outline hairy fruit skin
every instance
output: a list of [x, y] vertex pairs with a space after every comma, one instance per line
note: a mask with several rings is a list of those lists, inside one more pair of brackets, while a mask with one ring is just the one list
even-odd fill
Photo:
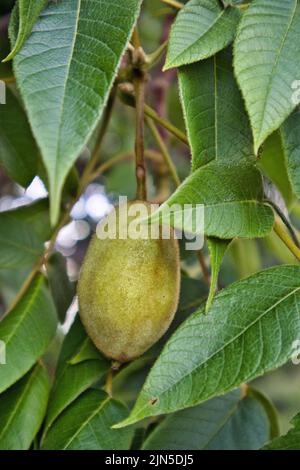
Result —
[[[119, 239], [111, 239], [99, 240], [96, 235], [92, 240], [82, 267], [78, 288], [80, 315], [88, 334], [96, 346], [104, 355], [121, 363], [129, 361], [141, 355], [160, 339], [169, 327], [173, 319], [178, 306], [180, 283], [180, 267], [178, 242], [172, 235], [171, 239]], [[141, 202], [137, 201], [119, 207], [116, 212], [127, 211], [130, 206]], [[119, 226], [117, 226], [117, 236], [119, 233]], [[110, 214], [104, 223], [113, 215]], [[149, 204], [143, 203], [149, 209]]]

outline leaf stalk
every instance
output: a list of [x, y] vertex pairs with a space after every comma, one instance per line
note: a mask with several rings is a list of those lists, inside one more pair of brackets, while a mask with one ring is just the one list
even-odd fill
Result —
[[171, 6], [176, 9], [182, 9], [184, 5], [181, 3], [175, 0], [161, 0], [162, 2]]
[[286, 246], [299, 262], [300, 262], [300, 250], [289, 236], [278, 220], [276, 220], [274, 227], [274, 231]]

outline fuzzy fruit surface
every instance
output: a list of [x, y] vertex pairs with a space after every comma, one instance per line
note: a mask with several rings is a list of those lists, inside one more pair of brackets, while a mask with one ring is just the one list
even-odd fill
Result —
[[[172, 235], [171, 239], [162, 239], [161, 233], [159, 239], [120, 239], [119, 235], [124, 223], [120, 221], [116, 227], [116, 239], [99, 239], [96, 235], [92, 240], [83, 264], [78, 285], [78, 292], [80, 316], [88, 334], [98, 349], [106, 356], [120, 362], [127, 362], [141, 355], [160, 339], [169, 327], [173, 319], [178, 306], [180, 282], [180, 267], [178, 242]], [[138, 217], [128, 216], [129, 208], [141, 202], [135, 201], [117, 208], [115, 212], [117, 221], [124, 213], [128, 215], [127, 226]], [[100, 225], [105, 226], [114, 215], [113, 211]], [[143, 202], [146, 207], [150, 212], [150, 204]], [[145, 226], [145, 230], [150, 230], [149, 226]]]

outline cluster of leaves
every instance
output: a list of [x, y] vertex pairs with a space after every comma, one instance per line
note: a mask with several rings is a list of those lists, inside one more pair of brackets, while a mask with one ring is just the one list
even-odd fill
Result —
[[[131, 449], [257, 449], [267, 445], [267, 449], [300, 448], [299, 416], [293, 420], [294, 427], [285, 437], [279, 437], [275, 411], [266, 398], [251, 387], [244, 384], [286, 363], [294, 353], [293, 342], [300, 337], [300, 268], [296, 265], [279, 266], [258, 272], [227, 287], [214, 297], [221, 262], [232, 240], [238, 238], [256, 239], [270, 235], [275, 222], [274, 211], [264, 192], [262, 172], [270, 178], [281, 192], [288, 208], [300, 194], [300, 95], [297, 91], [297, 68], [300, 57], [300, 0], [255, 0], [246, 4], [239, 1], [191, 0], [181, 7], [171, 29], [164, 69], [177, 68], [181, 101], [192, 158], [192, 172], [164, 204], [205, 204], [205, 232], [210, 249], [212, 277], [210, 292], [199, 282], [186, 276], [182, 278], [181, 300], [174, 325], [161, 341], [141, 358], [120, 370], [113, 381], [113, 398], [102, 389], [111, 365], [91, 344], [78, 318], [64, 340], [52, 383], [43, 360], [74, 296], [74, 289], [68, 280], [62, 255], [52, 252], [58, 230], [68, 221], [64, 209], [80, 196], [90, 175], [87, 171], [79, 181], [74, 164], [83, 149], [93, 136], [110, 96], [115, 93], [114, 83], [141, 9], [142, 0], [57, 0], [19, 0], [12, 12], [10, 22], [11, 51], [5, 61], [13, 60], [13, 73], [18, 86], [6, 89], [6, 105], [0, 105], [0, 162], [11, 179], [25, 187], [39, 174], [49, 191], [49, 201], [40, 201], [32, 205], [0, 213], [0, 270], [24, 270], [25, 281], [0, 325], [0, 340], [6, 344], [6, 365], [0, 365], [0, 449]], [[0, 70], [2, 79], [7, 79], [10, 69], [3, 64]], [[153, 423], [145, 420], [140, 428], [131, 425], [150, 417]], [[299, 248], [292, 242], [287, 242], [299, 257]], [[126, 404], [134, 404], [129, 417]]]

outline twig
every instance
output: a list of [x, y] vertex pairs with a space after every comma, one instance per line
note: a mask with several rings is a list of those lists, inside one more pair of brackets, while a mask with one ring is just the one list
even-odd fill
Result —
[[144, 110], [145, 114], [156, 122], [167, 130], [182, 142], [188, 146], [189, 146], [189, 142], [187, 136], [180, 130], [175, 126], [165, 119], [159, 116], [151, 107], [146, 104], [145, 105]]
[[[103, 163], [92, 173], [91, 173], [89, 178], [90, 182], [91, 182], [99, 177], [107, 171], [119, 163], [126, 160], [135, 158], [135, 152], [127, 152], [121, 153], [116, 155]], [[145, 158], [157, 162], [162, 161], [163, 159], [162, 155], [159, 153], [149, 149], [145, 149], [144, 154]]]
[[137, 192], [136, 196], [138, 200], [147, 200], [146, 177], [146, 170], [144, 154], [144, 117], [145, 95], [145, 88], [146, 78], [145, 73], [142, 68], [145, 56], [142, 49], [137, 28], [135, 28], [132, 38], [132, 42], [135, 48], [133, 56], [133, 68], [134, 78], [133, 80], [135, 92], [136, 106], [136, 133], [135, 144], [136, 166], [136, 170]]
[[115, 156], [106, 161], [100, 165], [99, 166], [94, 172], [90, 174], [90, 181], [92, 181], [96, 179], [108, 170], [113, 167], [117, 164], [127, 159], [132, 158], [133, 158], [135, 154], [126, 152], [127, 153], [122, 153]]
[[[158, 115], [158, 113], [148, 105], [146, 103], [144, 106], [144, 114], [152, 119], [162, 127], [164, 128], [179, 140], [186, 145], [189, 146], [189, 142], [187, 137], [184, 132], [183, 132], [167, 120]], [[134, 96], [123, 87], [120, 87], [121, 93], [120, 98], [122, 102], [131, 107], [135, 107], [135, 100]]]
[[137, 194], [136, 196], [138, 200], [146, 200], [147, 196], [146, 185], [146, 170], [144, 158], [144, 95], [145, 85], [144, 78], [136, 77], [134, 80], [135, 85], [136, 99], [136, 138], [135, 143], [136, 165]]
[[176, 187], [179, 187], [181, 183], [176, 168], [168, 151], [167, 147], [162, 138], [156, 126], [153, 121], [153, 120], [148, 117], [146, 117], [146, 122], [153, 136], [153, 137], [157, 144], [164, 158], [166, 164], [172, 177]]

